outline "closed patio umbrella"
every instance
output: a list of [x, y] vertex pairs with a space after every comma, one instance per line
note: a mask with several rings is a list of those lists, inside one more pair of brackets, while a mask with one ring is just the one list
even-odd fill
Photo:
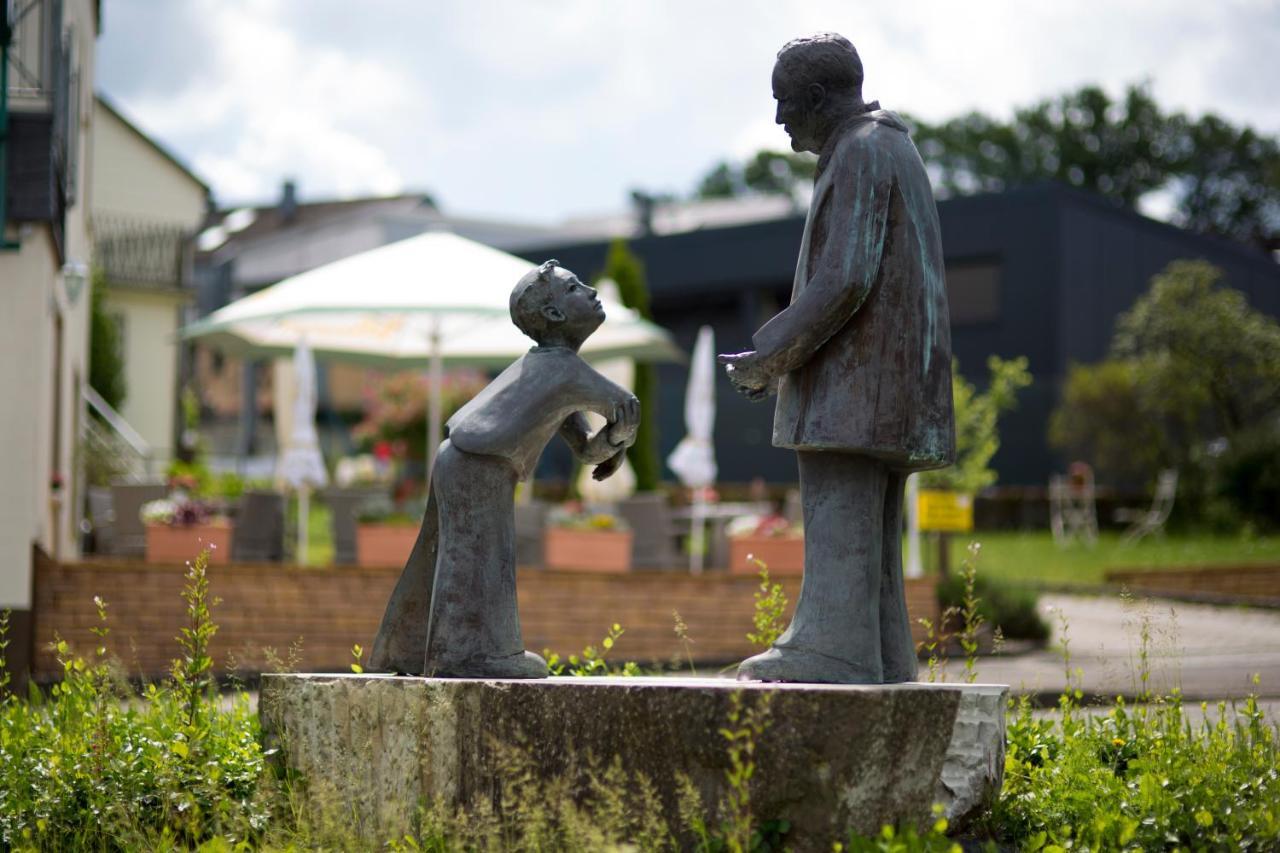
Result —
[[297, 491], [299, 500], [297, 560], [304, 566], [307, 561], [307, 532], [309, 516], [309, 498], [311, 489], [325, 487], [328, 478], [319, 446], [315, 423], [316, 401], [316, 367], [311, 351], [304, 336], [297, 344], [293, 360], [294, 399], [292, 409], [291, 427], [287, 442], [277, 462], [277, 478], [284, 486]]
[[690, 363], [690, 371], [685, 400], [685, 418], [687, 433], [668, 457], [668, 465], [693, 494], [693, 513], [691, 535], [691, 571], [698, 574], [703, 568], [705, 549], [705, 490], [716, 482], [717, 468], [712, 441], [715, 415], [715, 361], [714, 332], [710, 326], [703, 326], [699, 331]]

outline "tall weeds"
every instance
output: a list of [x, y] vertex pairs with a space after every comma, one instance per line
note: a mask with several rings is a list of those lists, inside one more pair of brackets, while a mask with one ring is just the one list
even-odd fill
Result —
[[218, 837], [231, 844], [261, 842], [276, 817], [276, 790], [261, 747], [257, 720], [243, 694], [221, 709], [211, 695], [207, 641], [212, 634], [204, 556], [193, 563], [184, 593], [191, 621], [180, 638], [182, 655], [174, 664], [172, 681], [144, 685], [140, 696], [128, 685], [118, 664], [107, 655], [108, 603], [95, 597], [98, 620], [93, 632], [96, 642], [89, 660], [73, 654], [66, 642], [58, 640], [54, 646], [63, 679], [44, 692], [34, 688], [26, 701], [12, 696], [0, 701], [0, 848], [20, 850], [153, 849], [194, 846]]

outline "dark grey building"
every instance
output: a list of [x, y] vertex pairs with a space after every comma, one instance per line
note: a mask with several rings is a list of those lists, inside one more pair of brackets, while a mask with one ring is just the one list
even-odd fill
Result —
[[[1002, 447], [994, 462], [1003, 485], [1043, 485], [1062, 464], [1046, 443], [1047, 422], [1070, 363], [1097, 361], [1108, 349], [1116, 317], [1147, 289], [1150, 278], [1173, 260], [1201, 258], [1223, 269], [1228, 285], [1245, 292], [1251, 305], [1280, 317], [1280, 264], [1255, 248], [1196, 234], [1148, 218], [1096, 196], [1055, 185], [1042, 185], [1000, 193], [950, 199], [939, 203], [952, 317], [953, 348], [964, 375], [981, 386], [985, 381], [987, 356], [1027, 356], [1036, 382], [1020, 395], [1019, 408], [1002, 422]], [[788, 300], [804, 219], [800, 213], [765, 221], [632, 238], [630, 246], [646, 263], [655, 320], [672, 331], [678, 343], [690, 351], [699, 326], [712, 325], [721, 352], [749, 348], [751, 333]], [[776, 483], [796, 479], [795, 455], [770, 446], [773, 404], [751, 404], [736, 394], [721, 375], [715, 440], [722, 481], [745, 482], [758, 475]], [[664, 459], [683, 434], [684, 367], [660, 367], [660, 443]], [[554, 256], [585, 278], [601, 270], [609, 242], [598, 240], [553, 243], [518, 250], [533, 262]]]

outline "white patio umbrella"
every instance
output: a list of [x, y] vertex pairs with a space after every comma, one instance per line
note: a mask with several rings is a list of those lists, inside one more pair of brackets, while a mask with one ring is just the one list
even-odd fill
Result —
[[687, 434], [677, 445], [667, 460], [669, 466], [693, 493], [691, 529], [691, 572], [700, 573], [703, 567], [705, 544], [705, 489], [716, 482], [717, 468], [712, 441], [715, 413], [715, 354], [713, 329], [704, 325], [699, 331], [690, 364], [690, 371], [685, 400], [685, 418]]
[[314, 421], [316, 408], [316, 370], [313, 356], [304, 336], [298, 343], [293, 358], [293, 383], [294, 394], [290, 431], [287, 442], [277, 462], [277, 479], [286, 487], [297, 491], [299, 500], [298, 533], [298, 560], [301, 565], [307, 565], [307, 524], [309, 516], [309, 497], [312, 489], [325, 486], [328, 482]]
[[[358, 254], [292, 277], [232, 303], [182, 330], [184, 339], [201, 339], [234, 355], [277, 356], [289, 354], [304, 334], [317, 358], [350, 362], [385, 368], [428, 366], [432, 389], [429, 407], [429, 464], [440, 441], [441, 379], [445, 366], [503, 367], [531, 347], [531, 342], [509, 322], [509, 295], [516, 282], [533, 266], [530, 262], [447, 232], [430, 232]], [[588, 360], [625, 356], [652, 361], [681, 359], [668, 333], [617, 303], [602, 299], [608, 319], [581, 350]]]

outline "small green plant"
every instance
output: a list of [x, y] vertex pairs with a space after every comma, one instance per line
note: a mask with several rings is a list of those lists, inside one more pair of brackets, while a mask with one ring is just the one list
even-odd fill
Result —
[[354, 660], [350, 667], [352, 672], [356, 674], [362, 674], [364, 671], [363, 663], [364, 651], [361, 645], [354, 644], [351, 651]]
[[[674, 621], [674, 631], [680, 643], [691, 674], [696, 676], [697, 673], [694, 664], [691, 652], [691, 646], [694, 641], [690, 638], [688, 627], [677, 610], [673, 610], [672, 613]], [[673, 664], [678, 663], [678, 659], [674, 659]]]
[[11, 609], [0, 610], [0, 701], [4, 701], [8, 696], [7, 691], [12, 678], [8, 667], [6, 650], [9, 644], [8, 636], [11, 614]]
[[751, 784], [756, 772], [755, 754], [757, 746], [769, 725], [773, 693], [767, 691], [753, 692], [754, 699], [749, 704], [744, 698], [744, 690], [732, 692], [725, 726], [718, 732], [726, 742], [730, 765], [725, 778], [727, 789], [723, 801], [712, 808], [706, 807], [698, 788], [685, 772], [676, 772], [676, 782], [679, 793], [677, 800], [680, 822], [694, 840], [693, 849], [703, 853], [763, 851], [783, 848], [782, 841], [791, 828], [787, 820], [757, 821], [751, 810]]
[[948, 836], [949, 823], [943, 814], [943, 808], [935, 803], [933, 808], [934, 821], [924, 833], [909, 825], [898, 827], [887, 825], [883, 827], [878, 835], [870, 837], [850, 836], [847, 844], [836, 843], [832, 849], [838, 853], [959, 853], [964, 849]]
[[780, 637], [786, 628], [785, 616], [788, 600], [781, 584], [771, 583], [766, 563], [752, 556], [750, 558], [759, 569], [760, 585], [754, 596], [753, 624], [756, 630], [747, 634], [747, 639], [755, 645], [767, 649]]
[[604, 656], [612, 650], [616, 642], [625, 632], [621, 625], [614, 623], [602, 641], [600, 651], [594, 646], [586, 646], [580, 655], [572, 654], [567, 659], [563, 659], [556, 653], [545, 649], [543, 653], [551, 675], [590, 676], [635, 676], [641, 673], [639, 665], [634, 662], [628, 661], [616, 667], [610, 667]]
[[940, 635], [938, 630], [939, 626], [944, 625], [957, 611], [953, 608], [948, 608], [940, 614], [938, 624], [926, 617], [920, 617], [917, 621], [923, 628], [925, 632], [925, 638], [917, 645], [917, 651], [927, 651], [928, 683], [945, 682], [946, 678], [945, 668], [947, 659], [945, 638]]
[[723, 829], [726, 848], [733, 853], [744, 853], [756, 849], [759, 843], [751, 810], [751, 782], [756, 770], [755, 756], [756, 748], [767, 727], [773, 693], [765, 691], [756, 694], [756, 700], [748, 706], [743, 699], [743, 690], [732, 693], [730, 709], [727, 717], [728, 725], [720, 730], [720, 735], [727, 741], [730, 767], [726, 775], [728, 789], [723, 807], [724, 815]]
[[962, 608], [960, 612], [962, 627], [960, 642], [965, 654], [965, 682], [975, 683], [977, 675], [976, 664], [978, 648], [978, 633], [984, 621], [975, 592], [975, 583], [977, 568], [977, 560], [981, 547], [979, 542], [971, 542], [968, 549], [968, 556], [962, 565], [960, 574], [964, 582], [964, 595]]
[[209, 654], [209, 644], [217, 630], [217, 625], [212, 621], [210, 608], [220, 603], [220, 599], [210, 597], [207, 571], [211, 552], [205, 547], [190, 564], [182, 596], [186, 604], [187, 625], [183, 627], [177, 639], [183, 655], [172, 664], [173, 682], [187, 709], [188, 742], [194, 746], [203, 733], [200, 716], [204, 705], [203, 700], [214, 685], [212, 674], [213, 661]]

